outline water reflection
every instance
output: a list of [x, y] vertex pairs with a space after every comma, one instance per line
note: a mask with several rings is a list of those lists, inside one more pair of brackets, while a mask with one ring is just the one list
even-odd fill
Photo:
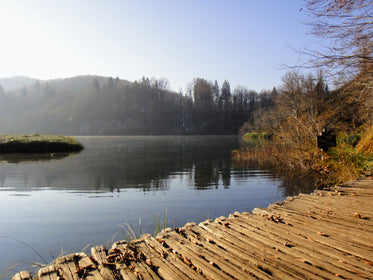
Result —
[[163, 190], [169, 189], [168, 180], [170, 175], [182, 171], [184, 175], [189, 174], [194, 180], [193, 184], [196, 189], [209, 189], [219, 185], [219, 180], [222, 180], [225, 187], [229, 187], [231, 174], [230, 170], [231, 166], [229, 153], [230, 149], [235, 147], [237, 141], [235, 137], [225, 137], [223, 142], [221, 137], [175, 137], [83, 137], [79, 138], [85, 147], [84, 151], [64, 159], [63, 161], [53, 161], [48, 158], [44, 158], [36, 163], [26, 162], [16, 158], [6, 161], [17, 164], [0, 164], [0, 171], [1, 188], [8, 185], [5, 183], [15, 179], [23, 183], [12, 186], [18, 190], [31, 188], [47, 187], [55, 189], [67, 189], [117, 191], [124, 188], [138, 188], [144, 191]]
[[44, 161], [59, 160], [76, 153], [43, 153], [39, 154], [0, 154], [0, 163], [12, 163], [31, 162]]
[[[71, 155], [58, 160], [54, 159], [0, 162], [0, 236], [11, 236], [24, 241], [31, 245], [45, 256], [52, 250], [62, 247], [69, 252], [80, 250], [88, 244], [93, 245], [104, 244], [118, 232], [118, 224], [129, 223], [136, 226], [141, 221], [145, 232], [153, 232], [155, 227], [155, 218], [166, 209], [171, 226], [182, 226], [191, 221], [198, 223], [204, 220], [239, 211], [250, 211], [256, 207], [264, 207], [287, 196], [309, 191], [313, 189], [312, 183], [304, 178], [289, 177], [267, 170], [259, 170], [254, 167], [242, 168], [232, 166], [230, 152], [238, 146], [237, 137], [227, 136], [172, 136], [132, 137], [77, 137], [86, 148], [80, 153]], [[5, 254], [0, 255], [0, 272], [21, 259], [35, 261], [35, 257], [29, 249], [16, 244], [11, 240], [0, 238], [0, 247]]]
[[[7, 189], [11, 188], [19, 191], [42, 188], [88, 191], [119, 192], [124, 189], [135, 188], [145, 192], [161, 190], [165, 191], [170, 189], [169, 180], [171, 176], [181, 175], [189, 180], [188, 184], [197, 190], [203, 190], [217, 188], [221, 186], [226, 189], [230, 187], [232, 177], [236, 180], [246, 179], [251, 176], [257, 176], [258, 170], [251, 166], [251, 173], [246, 169], [233, 168], [230, 156], [230, 151], [238, 146], [238, 141], [236, 137], [228, 136], [189, 137], [173, 136], [150, 136], [132, 137], [78, 137], [86, 149], [80, 153], [71, 155], [61, 154], [56, 158], [51, 158], [47, 155], [39, 158], [35, 155], [28, 155], [27, 161], [15, 156], [8, 158], [5, 164], [4, 159], [0, 165], [0, 186]], [[268, 171], [265, 176], [283, 180], [282, 187], [287, 196], [301, 191], [309, 191], [303, 180], [297, 181], [294, 177], [288, 178]]]

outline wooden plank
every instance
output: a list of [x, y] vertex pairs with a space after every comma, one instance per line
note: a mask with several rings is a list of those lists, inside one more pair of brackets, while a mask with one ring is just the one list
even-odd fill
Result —
[[119, 278], [119, 275], [117, 274], [113, 271], [114, 267], [114, 266], [109, 264], [106, 258], [107, 258], [107, 251], [105, 247], [106, 246], [99, 246], [91, 248], [91, 252], [94, 262], [96, 262], [97, 267], [103, 279], [108, 280], [115, 280]]
[[79, 253], [77, 254], [72, 254], [62, 257], [58, 258], [56, 261], [56, 265], [58, 268], [59, 273], [59, 277], [64, 279], [67, 280], [79, 280], [79, 277], [77, 273], [77, 266], [76, 264], [81, 257], [86, 255], [83, 253]]
[[59, 276], [58, 266], [57, 268], [55, 265], [51, 265], [51, 266], [44, 267], [39, 269], [38, 275], [38, 279], [41, 280], [57, 280]]
[[359, 232], [373, 233], [373, 227], [372, 222], [362, 219], [358, 219], [354, 217], [352, 212], [350, 215], [352, 217], [341, 217], [339, 213], [334, 209], [329, 207], [329, 208], [324, 210], [320, 210], [314, 203], [312, 208], [307, 208], [297, 209], [297, 205], [276, 206], [278, 207], [272, 206], [266, 209], [267, 213], [272, 211], [274, 215], [278, 212], [286, 217], [294, 218], [295, 219], [300, 218], [301, 220], [311, 218], [316, 220], [317, 218], [320, 222], [324, 222], [337, 226], [341, 226], [347, 228], [351, 228]]
[[[323, 236], [316, 233], [317, 229], [311, 227], [307, 227], [307, 225], [303, 225], [293, 220], [289, 220], [292, 225], [292, 231], [305, 236], [310, 240], [326, 246], [331, 250], [338, 250], [343, 253], [348, 255], [352, 255], [358, 258], [362, 261], [367, 260], [368, 262], [372, 262], [371, 258], [372, 252], [365, 250], [363, 254], [360, 249], [358, 249], [353, 245], [347, 243], [343, 240], [339, 241], [336, 241], [330, 238], [326, 238], [326, 236]], [[264, 209], [259, 211], [265, 211]]]
[[[251, 275], [243, 271], [238, 265], [231, 262], [223, 255], [214, 254], [203, 245], [203, 243], [195, 243], [191, 242], [188, 238], [184, 238], [184, 235], [179, 233], [182, 233], [186, 230], [182, 228], [178, 229], [178, 233], [174, 231], [168, 233], [166, 238], [166, 242], [171, 239], [184, 246], [180, 247], [193, 253], [200, 258], [196, 259], [196, 263], [199, 263], [201, 258], [207, 263], [228, 275], [234, 279], [254, 279]], [[193, 262], [196, 258], [194, 258], [189, 261]], [[182, 252], [179, 253], [183, 254]]]
[[123, 280], [138, 280], [137, 275], [134, 274], [134, 271], [131, 270], [133, 269], [124, 264], [115, 264], [116, 271], [117, 270], [118, 270], [120, 275]]
[[[284, 206], [291, 208], [303, 209], [301, 211], [307, 211], [311, 210], [315, 207], [322, 212], [330, 213], [334, 218], [342, 218], [346, 221], [356, 221], [353, 215], [357, 211], [362, 213], [366, 218], [361, 221], [364, 222], [371, 228], [373, 225], [373, 216], [372, 218], [373, 211], [371, 201], [372, 199], [367, 200], [363, 200], [358, 198], [345, 198], [345, 196], [331, 197], [322, 197], [310, 195], [304, 195], [299, 200], [294, 200], [288, 206], [285, 201]], [[271, 205], [267, 208], [270, 209], [278, 205]], [[329, 210], [334, 210], [333, 212]]]
[[[240, 234], [243, 235], [243, 239], [251, 239], [255, 242], [260, 242], [266, 246], [267, 248], [271, 248], [272, 254], [275, 254], [276, 250], [286, 253], [281, 258], [285, 265], [287, 261], [287, 266], [295, 271], [317, 275], [321, 277], [330, 277], [330, 272], [321, 269], [311, 262], [309, 256], [305, 255], [302, 251], [297, 249], [295, 244], [290, 240], [289, 235], [282, 239], [278, 236], [274, 236], [270, 233], [265, 231], [265, 230], [254, 227], [242, 227], [233, 222], [233, 219], [230, 220], [222, 217], [217, 219], [223, 223], [221, 224], [228, 223], [230, 224], [227, 226], [228, 230], [235, 231]], [[298, 260], [295, 263], [294, 260]]]
[[[136, 280], [141, 277], [135, 269], [133, 263], [138, 260], [138, 255], [135, 247], [131, 244], [131, 245], [126, 242], [116, 242], [108, 252], [108, 256], [106, 258], [109, 266], [114, 267], [113, 271], [116, 271], [116, 277], [125, 280]], [[117, 244], [122, 244], [122, 249], [121, 247]]]
[[[300, 239], [297, 239], [298, 237], [293, 235], [291, 231], [285, 234], [279, 235], [279, 229], [278, 229], [281, 225], [270, 221], [264, 220], [260, 227], [260, 231], [257, 229], [257, 234], [277, 241], [281, 240], [281, 242], [287, 242], [287, 240], [291, 240], [291, 250], [295, 252], [287, 252], [295, 257], [301, 258], [307, 260], [311, 263], [316, 267], [321, 267], [325, 270], [334, 273], [339, 274], [334, 270], [342, 263], [334, 262], [333, 264], [329, 264], [330, 258], [324, 258], [321, 256], [323, 252], [323, 249], [318, 252], [310, 248], [305, 248], [303, 245], [306, 240], [303, 237]], [[236, 224], [241, 227], [254, 232], [256, 231], [256, 227], [251, 229], [246, 220], [241, 225], [235, 217], [227, 220], [232, 226]], [[276, 225], [271, 228], [267, 226], [271, 224]], [[293, 242], [296, 240], [300, 241], [298, 244]], [[340, 269], [344, 270], [343, 266], [340, 266]], [[353, 273], [349, 276], [354, 277]], [[254, 225], [258, 225], [257, 221]], [[351, 272], [345, 272], [348, 274]]]
[[[213, 222], [214, 223], [201, 223], [200, 226], [213, 234], [218, 235], [230, 241], [235, 244], [237, 244], [245, 250], [252, 248], [260, 255], [262, 259], [268, 259], [269, 261], [265, 266], [263, 261], [261, 266], [264, 271], [271, 275], [279, 275], [278, 279], [295, 278], [303, 279], [307, 276], [308, 277], [313, 276], [313, 279], [324, 279], [309, 272], [305, 266], [306, 264], [299, 262], [299, 264], [285, 254], [275, 246], [268, 244], [265, 240], [251, 236], [246, 237], [240, 233], [232, 230]], [[294, 268], [296, 265], [304, 266], [302, 269]], [[287, 274], [287, 277], [286, 277], [282, 274]]]
[[[332, 249], [313, 240], [308, 238], [307, 236], [299, 232], [294, 228], [285, 224], [278, 224], [261, 219], [260, 219], [254, 215], [245, 215], [236, 212], [234, 215], [236, 220], [241, 220], [244, 224], [248, 225], [253, 223], [268, 232], [275, 235], [274, 239], [279, 237], [276, 236], [288, 236], [291, 242], [295, 242], [302, 252], [309, 254], [314, 259], [318, 259], [323, 265], [328, 262], [337, 268], [346, 270], [357, 275], [361, 274], [364, 279], [368, 278], [373, 278], [373, 270], [370, 274], [365, 273], [365, 268], [363, 263], [359, 260], [354, 259], [340, 251]], [[252, 220], [256, 218], [256, 222]]]
[[341, 219], [335, 212], [331, 207], [330, 212], [334, 216], [330, 216], [322, 211], [319, 211], [315, 206], [314, 210], [309, 210], [302, 213], [304, 214], [298, 214], [300, 211], [293, 207], [272, 207], [267, 210], [270, 211], [275, 215], [278, 214], [282, 216], [285, 214], [285, 216], [291, 217], [295, 220], [297, 220], [306, 224], [309, 223], [323, 230], [319, 231], [328, 231], [333, 232], [340, 237], [344, 239], [349, 240], [354, 243], [359, 244], [359, 243], [365, 247], [371, 245], [372, 249], [373, 245], [370, 241], [373, 239], [373, 231], [366, 230], [362, 230], [362, 228], [367, 229], [367, 226], [361, 225], [361, 221], [356, 218], [351, 218], [355, 220], [349, 221], [345, 219]]
[[156, 239], [148, 234], [143, 236], [145, 243], [141, 249], [146, 252], [147, 256], [151, 262], [156, 268], [159, 276], [164, 279], [199, 279], [204, 278], [200, 271], [196, 271], [191, 265], [180, 259], [177, 255], [173, 253], [167, 248], [162, 245], [164, 243], [160, 236]]
[[214, 244], [219, 247], [224, 248], [229, 254], [233, 254], [238, 257], [243, 259], [246, 265], [250, 264], [255, 268], [253, 274], [257, 275], [259, 272], [260, 278], [270, 277], [273, 273], [268, 274], [268, 267], [277, 266], [273, 263], [268, 263], [267, 259], [264, 258], [265, 254], [261, 253], [261, 249], [257, 248], [258, 247], [248, 245], [247, 242], [243, 242], [243, 240], [219, 231], [210, 230], [207, 226], [208, 226], [209, 222], [202, 222], [199, 227], [195, 227], [191, 230], [200, 234], [205, 238], [206, 242]]
[[157, 280], [161, 279], [153, 270], [153, 265], [148, 265], [146, 261], [148, 258], [144, 253], [142, 249], [140, 249], [140, 244], [144, 243], [143, 239], [129, 244], [126, 242], [118, 242], [113, 244], [112, 248], [117, 253], [121, 252], [124, 254], [128, 254], [130, 258], [130, 265], [125, 269], [129, 270], [129, 274], [131, 271], [137, 279], [150, 280]]
[[[293, 275], [287, 267], [285, 263], [278, 256], [274, 257], [274, 255], [271, 251], [266, 249], [262, 245], [264, 244], [251, 243], [244, 239], [240, 236], [236, 236], [233, 234], [222, 233], [214, 229], [209, 232], [212, 237], [210, 242], [222, 244], [228, 244], [226, 251], [232, 251], [243, 258], [249, 258], [254, 264], [254, 266], [258, 267], [261, 271], [266, 271], [266, 275], [269, 276], [269, 275], [284, 279], [285, 278], [289, 278], [296, 279], [298, 275]], [[209, 225], [203, 222], [203, 227], [207, 226]], [[284, 277], [283, 273], [285, 273], [288, 276]], [[299, 278], [304, 279], [303, 276]]]
[[346, 201], [339, 199], [330, 199], [323, 201], [318, 202], [318, 198], [311, 198], [309, 199], [302, 199], [302, 201], [298, 201], [295, 203], [289, 205], [289, 207], [298, 209], [304, 207], [304, 208], [308, 207], [308, 211], [309, 210], [313, 209], [313, 205], [317, 205], [317, 210], [322, 213], [325, 212], [330, 215], [327, 216], [340, 219], [344, 222], [349, 222], [356, 223], [356, 218], [353, 213], [359, 212], [363, 218], [360, 222], [366, 227], [372, 231], [373, 231], [373, 222], [372, 209], [371, 202], [365, 202], [360, 200], [354, 201]]
[[233, 277], [225, 273], [219, 269], [215, 267], [208, 262], [202, 259], [201, 256], [192, 251], [188, 248], [181, 244], [176, 240], [170, 236], [166, 233], [165, 233], [160, 236], [164, 241], [167, 246], [171, 248], [173, 252], [178, 255], [185, 260], [185, 262], [189, 263], [195, 267], [202, 272], [202, 274], [212, 279], [217, 280], [229, 279], [233, 279]]
[[87, 256], [85, 255], [78, 259], [78, 263], [76, 264], [77, 268], [76, 274], [78, 274], [79, 279], [92, 280], [105, 280], [102, 276], [97, 268], [96, 264]]
[[192, 223], [188, 223], [184, 228], [184, 233], [190, 241], [200, 246], [202, 246], [216, 255], [221, 257], [235, 264], [240, 267], [242, 271], [248, 274], [248, 279], [259, 279], [270, 279], [270, 276], [258, 268], [258, 263], [264, 261], [260, 258], [255, 256], [255, 252], [250, 252], [246, 250], [241, 250], [241, 248], [236, 249], [232, 244], [215, 236], [212, 236], [209, 232], [205, 231], [200, 227]]
[[18, 273], [13, 276], [12, 280], [32, 280], [32, 278], [29, 272], [27, 271], [22, 271]]
[[370, 195], [368, 194], [373, 195], [372, 183], [372, 179], [360, 179], [350, 182], [346, 183], [340, 186], [335, 187], [337, 188], [341, 188], [346, 191], [357, 192], [361, 193], [359, 194]]
[[299, 211], [290, 209], [290, 207], [272, 207], [267, 210], [262, 211], [260, 210], [256, 210], [254, 211], [266, 218], [271, 216], [279, 218], [285, 220], [290, 223], [290, 220], [295, 221], [301, 223], [305, 225], [312, 225], [314, 229], [317, 228], [321, 231], [334, 233], [334, 236], [344, 239], [344, 241], [348, 241], [352, 242], [357, 245], [360, 244], [364, 247], [369, 246], [370, 240], [373, 240], [373, 232], [366, 232], [359, 229], [357, 225], [358, 222], [356, 218], [355, 224], [349, 224], [336, 223], [333, 221], [337, 220], [333, 217], [322, 217], [320, 213], [314, 213], [314, 211], [304, 211], [301, 215]]
[[[284, 243], [289, 241], [289, 245], [281, 249], [282, 251], [298, 260], [301, 260], [313, 266], [315, 271], [322, 269], [318, 272], [322, 275], [326, 272], [333, 274], [339, 274], [343, 273], [345, 277], [354, 277], [357, 279], [364, 279], [362, 278], [355, 277], [355, 273], [360, 272], [352, 267], [350, 267], [350, 271], [346, 269], [346, 265], [339, 262], [340, 259], [333, 259], [324, 255], [323, 252], [329, 249], [324, 246], [314, 247], [314, 244], [305, 245], [308, 241], [303, 237], [296, 236], [292, 231], [285, 233], [280, 231], [281, 224], [276, 224], [269, 221], [263, 221], [264, 224], [261, 224], [260, 231], [255, 228], [251, 229], [254, 233], [256, 231], [258, 235]], [[243, 228], [245, 234], [245, 230], [250, 230], [250, 226], [244, 221], [240, 222], [239, 217], [234, 217], [227, 219], [232, 227], [235, 225]], [[260, 223], [256, 223], [257, 226]]]
[[[296, 225], [298, 229], [308, 233], [306, 235], [313, 239], [330, 247], [353, 254], [362, 258], [366, 259], [370, 259], [371, 251], [364, 246], [339, 237], [338, 234], [332, 235], [333, 231], [327, 231], [320, 227], [318, 227], [314, 219], [308, 217], [303, 215], [298, 216], [296, 212], [291, 213], [293, 214], [290, 220], [286, 220], [294, 226]], [[288, 212], [287, 209], [273, 209], [269, 210], [258, 209], [254, 209], [253, 213], [260, 215], [268, 216], [273, 215], [277, 216], [284, 212]], [[287, 219], [285, 216], [283, 219]]]

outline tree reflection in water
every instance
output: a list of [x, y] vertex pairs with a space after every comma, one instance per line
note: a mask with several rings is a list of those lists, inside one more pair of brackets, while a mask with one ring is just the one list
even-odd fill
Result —
[[130, 188], [135, 188], [144, 192], [155, 191], [167, 191], [170, 187], [170, 179], [174, 178], [183, 177], [187, 187], [202, 190], [217, 188], [221, 187], [225, 189], [230, 187], [232, 178], [238, 180], [262, 173], [274, 180], [281, 180], [281, 188], [286, 196], [302, 192], [310, 192], [314, 187], [314, 182], [308, 178], [304, 178], [293, 176], [287, 176], [269, 171], [257, 170], [254, 165], [243, 169], [232, 166], [230, 152], [238, 146], [237, 137], [233, 136], [127, 136], [122, 137], [78, 137], [85, 147], [84, 151], [69, 156], [65, 154], [58, 157], [50, 157], [45, 155], [41, 157], [35, 156], [25, 159], [14, 157], [6, 163], [0, 164], [0, 176], [1, 187], [10, 187], [6, 184], [12, 177], [24, 183], [10, 186], [18, 191], [46, 187], [54, 189], [81, 191], [118, 192]]

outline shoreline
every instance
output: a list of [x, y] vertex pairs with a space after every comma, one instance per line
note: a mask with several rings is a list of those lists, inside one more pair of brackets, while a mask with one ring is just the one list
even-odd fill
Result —
[[[358, 277], [373, 278], [373, 245], [370, 245], [373, 238], [373, 178], [363, 178], [324, 190], [317, 190], [311, 194], [301, 194], [270, 205], [266, 208], [255, 208], [252, 213], [233, 213], [228, 218], [220, 217], [214, 221], [208, 220], [199, 224], [189, 223], [181, 228], [167, 229], [156, 236], [144, 235], [140, 239], [130, 242], [117, 242], [108, 250], [103, 246], [91, 247], [91, 257], [83, 253], [72, 254], [56, 259], [53, 265], [39, 269], [39, 279], [78, 278], [87, 279], [206, 279], [206, 276], [215, 279], [226, 279], [231, 277], [239, 279], [250, 279], [256, 277], [262, 279], [300, 279], [304, 278], [321, 279], [333, 279]], [[14, 280], [32, 279], [28, 272], [20, 272], [13, 277]]]

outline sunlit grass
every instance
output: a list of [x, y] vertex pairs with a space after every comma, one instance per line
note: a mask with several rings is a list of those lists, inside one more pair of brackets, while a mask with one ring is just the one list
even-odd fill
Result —
[[348, 141], [352, 138], [344, 136], [338, 139], [338, 143], [336, 147], [330, 149], [327, 154], [326, 161], [328, 167], [330, 171], [329, 178], [334, 183], [341, 183], [358, 178], [367, 171], [372, 170], [373, 166], [373, 127], [370, 127], [362, 133], [362, 137], [359, 136], [358, 141]]
[[232, 151], [233, 164], [237, 167], [247, 167], [254, 166], [257, 168], [285, 170], [295, 172], [299, 171], [319, 174], [321, 185], [332, 185], [342, 183], [359, 178], [366, 172], [373, 169], [373, 127], [370, 127], [361, 133], [353, 133], [349, 134], [345, 133], [338, 135], [337, 140], [337, 146], [329, 149], [327, 153], [322, 152], [315, 147], [312, 149], [307, 149], [302, 146], [299, 148], [288, 145], [284, 146], [271, 140], [264, 144], [263, 143], [251, 148], [243, 148]]
[[252, 132], [250, 133], [245, 133], [242, 137], [242, 138], [244, 141], [259, 140], [270, 139], [271, 137], [272, 136], [268, 133], [264, 132]]
[[0, 136], [0, 153], [45, 153], [64, 152], [68, 152], [79, 151], [83, 149], [83, 145], [74, 138], [65, 136], [57, 135], [47, 135], [33, 134], [29, 135], [15, 134], [5, 134]]
[[356, 147], [356, 150], [366, 155], [367, 156], [372, 156], [373, 158], [373, 126], [368, 127], [366, 130], [362, 135], [361, 139], [358, 143]]

